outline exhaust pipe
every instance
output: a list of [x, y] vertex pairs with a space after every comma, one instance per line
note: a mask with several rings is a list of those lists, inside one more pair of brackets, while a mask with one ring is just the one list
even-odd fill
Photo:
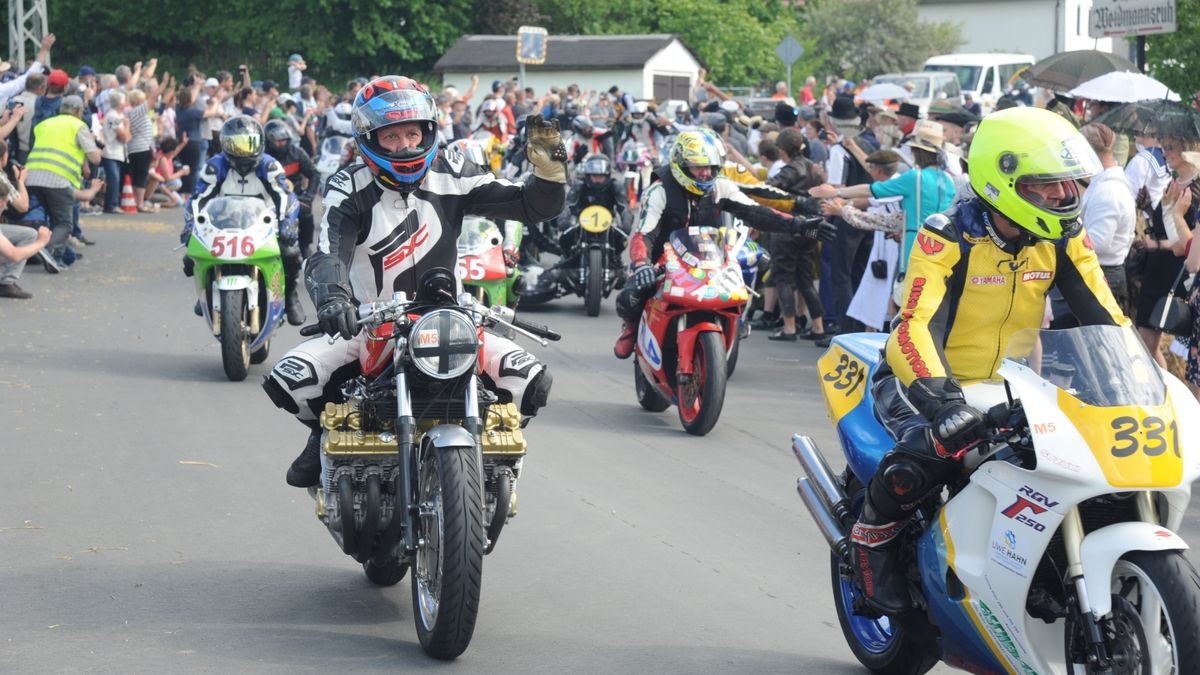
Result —
[[844, 559], [849, 560], [849, 540], [843, 523], [855, 520], [849, 506], [849, 501], [840, 485], [834, 478], [822, 454], [812, 440], [808, 436], [793, 435], [793, 452], [806, 474], [797, 480], [797, 491], [832, 550]]

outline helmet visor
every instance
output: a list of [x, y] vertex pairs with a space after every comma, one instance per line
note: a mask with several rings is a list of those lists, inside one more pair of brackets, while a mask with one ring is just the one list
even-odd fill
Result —
[[589, 175], [603, 175], [607, 177], [611, 172], [607, 157], [600, 157], [593, 157], [585, 159], [583, 163], [583, 173]]
[[222, 149], [227, 156], [239, 158], [251, 158], [263, 153], [263, 143], [262, 134], [249, 130], [222, 135], [221, 141]]
[[427, 92], [411, 89], [400, 89], [380, 93], [354, 108], [352, 120], [356, 134], [367, 135], [383, 127], [403, 122], [414, 121], [422, 121], [433, 122], [436, 118], [436, 106], [432, 97]]
[[[1095, 153], [1082, 135], [1075, 133], [1056, 143], [1046, 143], [1016, 158], [1014, 170], [1018, 182], [1027, 184], [1050, 183], [1088, 178], [1102, 171], [1103, 167]], [[1013, 155], [1001, 155], [1000, 160], [1002, 173], [1006, 168], [1006, 163], [1012, 162]]]

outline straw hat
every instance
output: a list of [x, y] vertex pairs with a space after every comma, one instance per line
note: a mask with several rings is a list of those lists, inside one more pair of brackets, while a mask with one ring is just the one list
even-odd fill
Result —
[[942, 126], [936, 122], [928, 120], [920, 120], [915, 127], [913, 137], [908, 143], [910, 147], [921, 149], [931, 152], [936, 153], [942, 149], [944, 142], [944, 130]]

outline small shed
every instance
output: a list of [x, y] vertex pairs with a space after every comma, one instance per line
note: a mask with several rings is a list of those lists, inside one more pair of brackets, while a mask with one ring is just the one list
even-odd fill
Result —
[[[591, 36], [573, 35], [548, 35], [545, 64], [525, 67], [525, 86], [533, 88], [537, 96], [543, 95], [553, 86], [579, 85], [581, 91], [607, 91], [614, 85], [638, 99], [673, 100], [688, 100], [701, 68], [706, 67], [704, 61], [677, 36], [670, 34]], [[519, 66], [516, 60], [516, 35], [465, 35], [434, 64], [434, 72], [440, 74], [445, 85], [452, 85], [465, 94], [473, 75], [479, 75], [480, 83], [472, 104], [476, 103], [489, 93], [493, 82], [518, 76]]]

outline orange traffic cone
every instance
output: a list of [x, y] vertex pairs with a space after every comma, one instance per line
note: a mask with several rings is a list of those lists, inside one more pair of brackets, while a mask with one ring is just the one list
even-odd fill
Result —
[[125, 213], [137, 213], [136, 201], [133, 190], [132, 182], [130, 176], [125, 176], [121, 193], [121, 198], [120, 202], [121, 210]]

